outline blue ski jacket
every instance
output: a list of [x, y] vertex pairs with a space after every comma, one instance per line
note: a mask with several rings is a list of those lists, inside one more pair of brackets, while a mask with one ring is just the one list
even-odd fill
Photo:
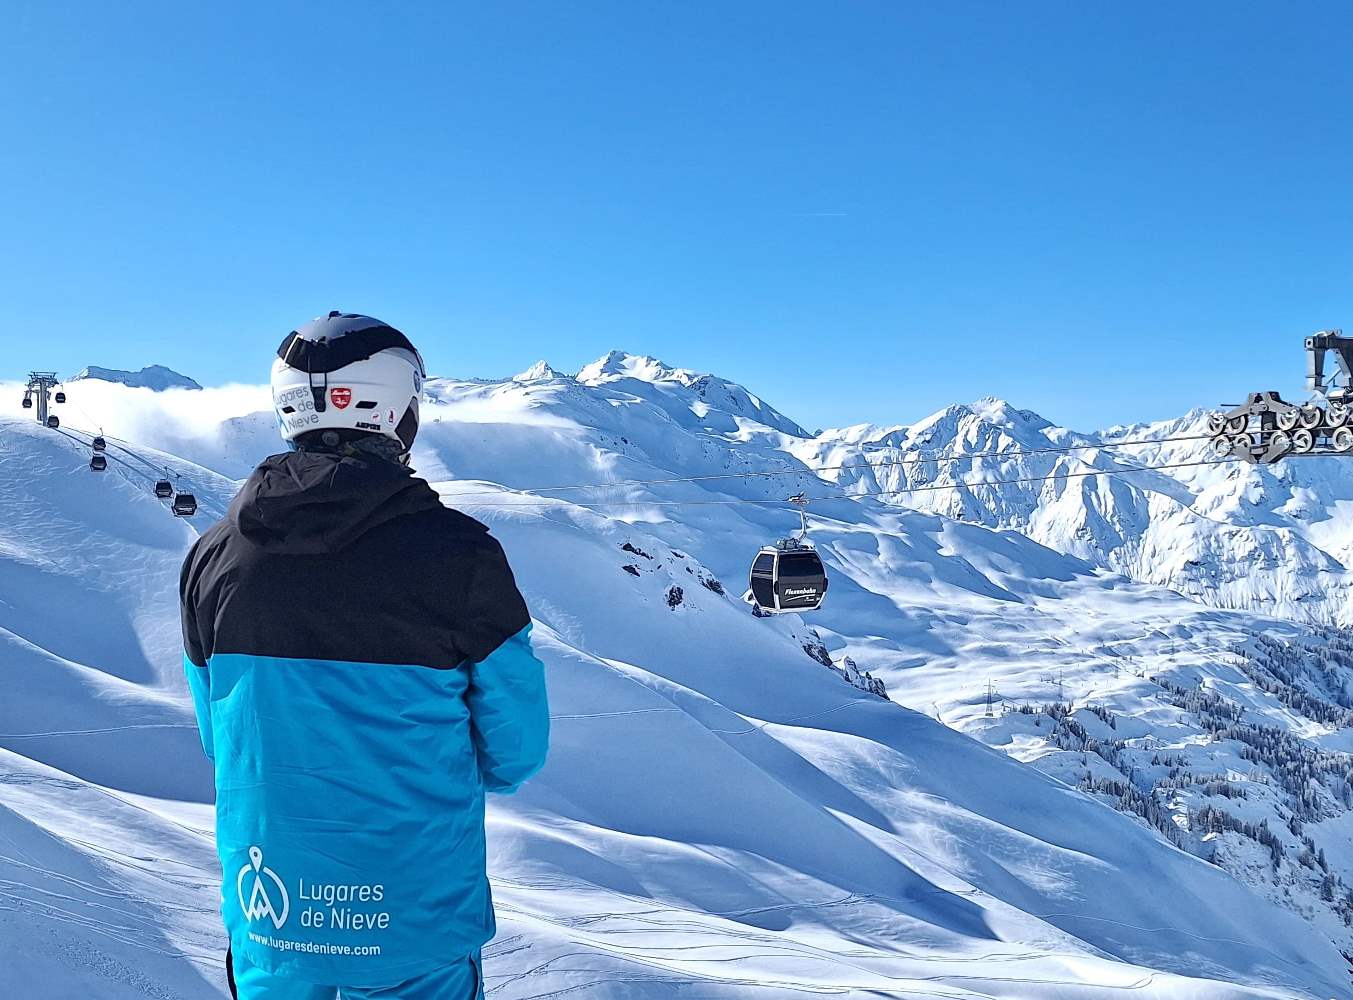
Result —
[[205, 751], [215, 764], [218, 851], [223, 870], [222, 912], [234, 953], [269, 972], [317, 982], [373, 987], [406, 980], [476, 952], [495, 932], [485, 858], [484, 792], [511, 792], [543, 765], [549, 736], [543, 667], [530, 648], [530, 619], [500, 546], [476, 520], [444, 507], [428, 484], [390, 461], [299, 451], [266, 459], [246, 483], [224, 520], [200, 537], [183, 564], [181, 590], [185, 667]]

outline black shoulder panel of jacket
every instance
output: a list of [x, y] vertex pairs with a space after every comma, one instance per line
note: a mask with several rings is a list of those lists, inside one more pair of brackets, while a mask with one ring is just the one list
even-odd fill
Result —
[[323, 552], [282, 551], [253, 543], [229, 517], [204, 534], [189, 553], [181, 577], [185, 654], [201, 666], [215, 653], [237, 653], [286, 658], [416, 665], [444, 669], [483, 659], [529, 623], [529, 615], [499, 543], [474, 519], [440, 505], [414, 511], [374, 525], [339, 549]]
[[199, 564], [197, 554], [203, 540], [201, 536], [192, 546], [181, 568], [179, 589], [180, 597], [181, 624], [184, 652], [188, 660], [197, 666], [207, 666], [207, 656], [205, 649], [210, 648], [210, 636], [204, 637], [199, 625], [196, 612], [196, 603], [188, 596], [195, 591], [194, 570]]

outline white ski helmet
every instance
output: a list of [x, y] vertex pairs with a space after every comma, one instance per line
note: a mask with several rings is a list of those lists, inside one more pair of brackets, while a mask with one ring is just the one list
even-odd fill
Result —
[[371, 316], [332, 312], [291, 331], [279, 346], [271, 374], [271, 392], [282, 438], [291, 443], [306, 435], [327, 430], [380, 435], [398, 442], [406, 453], [411, 448], [418, 429], [419, 401], [426, 373], [421, 356], [404, 334]]

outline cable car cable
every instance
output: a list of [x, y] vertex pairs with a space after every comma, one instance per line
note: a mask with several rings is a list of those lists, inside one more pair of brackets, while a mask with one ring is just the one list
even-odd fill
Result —
[[[174, 490], [170, 510], [177, 517], [192, 517], [203, 505], [192, 490], [192, 482], [185, 477], [174, 478], [186, 480], [189, 487], [188, 491]], [[152, 490], [159, 499], [169, 499], [158, 495], [158, 477], [151, 477], [143, 470], [134, 466], [124, 459], [106, 452], [97, 453], [118, 463], [128, 471], [152, 484]], [[89, 431], [76, 428], [58, 429], [57, 431], [83, 447], [88, 444], [74, 435], [78, 433], [93, 437]], [[119, 449], [135, 458], [143, 464], [149, 465], [147, 460], [126, 448], [119, 445]], [[217, 509], [215, 513], [219, 517], [224, 515]]]
[[[89, 447], [88, 443], [76, 436], [77, 432], [88, 434], [88, 432], [71, 428], [67, 425], [57, 429], [58, 433], [73, 441], [82, 448]], [[124, 460], [114, 455], [103, 453], [106, 460], [109, 459], [121, 465], [130, 473], [145, 478], [145, 474], [139, 469], [131, 465]]]
[[[989, 451], [949, 456], [911, 457], [883, 462], [867, 462], [760, 472], [753, 471], [643, 480], [623, 480], [612, 483], [569, 485], [528, 488], [519, 491], [501, 487], [498, 492], [536, 494], [569, 491], [713, 481], [730, 479], [763, 478], [798, 475], [813, 475], [817, 473], [858, 469], [876, 469], [932, 463], [943, 464], [986, 458], [1010, 458], [1043, 454], [1061, 454], [1091, 450], [1110, 450], [1115, 448], [1187, 441], [1209, 440], [1216, 436], [1211, 434], [1198, 434], [1156, 438], [1130, 439], [1116, 442], [1030, 449], [1015, 449], [1007, 451]], [[442, 494], [447, 498], [453, 498], [462, 494]], [[476, 496], [482, 493], [469, 493], [465, 496]]]
[[[117, 449], [151, 471], [153, 476], [141, 470], [137, 470], [141, 476], [153, 482], [158, 483], [162, 473], [166, 473], [177, 482], [184, 482], [188, 487], [188, 493], [192, 492], [194, 485], [193, 479], [188, 476], [172, 472], [166, 467], [157, 465], [128, 446], [127, 440], [111, 435], [99, 435], [106, 438], [106, 444]], [[82, 433], [93, 436], [89, 431], [77, 429]]]
[[[83, 407], [78, 402], [68, 401], [88, 422], [98, 428], [99, 433], [95, 436], [92, 432], [82, 431], [94, 439], [91, 443], [96, 450], [106, 450], [107, 441], [123, 441], [123, 439], [116, 438], [112, 435], [106, 435], [104, 431], [104, 424], [95, 418]], [[132, 451], [123, 445], [114, 445], [128, 455], [153, 469], [154, 467], [141, 456]], [[99, 449], [97, 442], [102, 439], [105, 443], [105, 449]]]
[[[1034, 477], [1027, 477], [946, 484], [929, 484], [895, 490], [884, 490], [822, 495], [807, 498], [812, 503], [832, 500], [852, 500], [861, 498], [899, 495], [962, 488], [1025, 484], [1079, 478], [1122, 475], [1132, 473], [1235, 463], [1235, 459], [1209, 459], [1158, 465], [1111, 469], [1096, 469]], [[588, 509], [631, 506], [686, 506], [752, 504], [757, 505], [784, 505], [785, 499], [756, 499], [744, 498], [721, 500], [652, 500], [576, 502], [563, 498], [539, 498]], [[489, 502], [475, 506], [490, 508], [537, 508], [555, 506], [551, 503], [513, 503]], [[444, 497], [456, 496], [471, 497], [488, 493], [504, 493], [512, 491], [496, 488], [479, 494], [439, 494]], [[534, 499], [529, 493], [521, 495]]]

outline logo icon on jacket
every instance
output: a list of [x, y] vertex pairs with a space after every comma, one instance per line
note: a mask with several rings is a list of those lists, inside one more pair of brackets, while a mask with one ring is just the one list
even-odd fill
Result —
[[[284, 925], [289, 915], [289, 896], [282, 881], [273, 869], [263, 865], [263, 853], [260, 847], [252, 846], [248, 849], [249, 862], [240, 869], [237, 878], [237, 894], [245, 918], [250, 921], [264, 917], [269, 918], [278, 930]], [[253, 873], [252, 889], [246, 901], [245, 890], [246, 877]], [[280, 900], [280, 910], [277, 904]]]

